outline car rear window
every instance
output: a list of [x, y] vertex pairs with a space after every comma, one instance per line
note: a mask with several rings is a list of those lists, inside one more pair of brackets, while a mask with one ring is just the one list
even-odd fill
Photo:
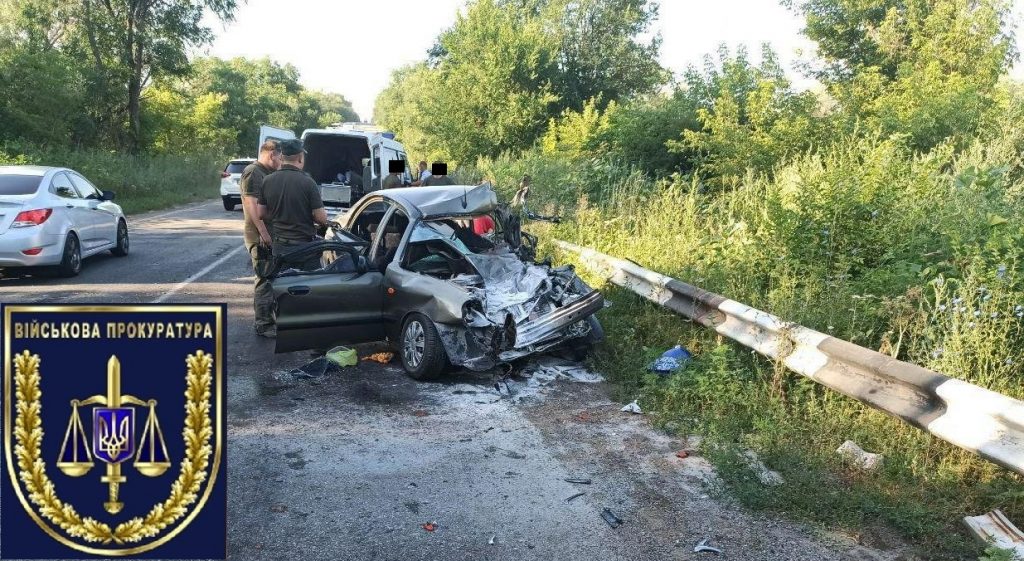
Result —
[[236, 173], [240, 174], [250, 162], [230, 162], [224, 170], [228, 173]]
[[0, 175], [0, 195], [25, 195], [34, 194], [38, 188], [42, 180], [42, 176], [34, 175], [15, 175]]

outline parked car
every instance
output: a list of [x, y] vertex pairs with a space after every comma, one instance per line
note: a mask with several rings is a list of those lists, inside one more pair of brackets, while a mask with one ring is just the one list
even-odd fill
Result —
[[[301, 135], [306, 153], [304, 169], [319, 184], [322, 199], [327, 207], [347, 207], [367, 193], [380, 189], [383, 176], [387, 174], [389, 160], [406, 160], [404, 185], [411, 182], [406, 152], [402, 144], [394, 139], [394, 134], [377, 126], [359, 123], [337, 123], [323, 129], [306, 129]], [[296, 132], [262, 124], [259, 133], [259, 145], [267, 139], [282, 140], [296, 138]]]
[[252, 158], [242, 158], [229, 161], [221, 173], [220, 193], [225, 211], [233, 211], [236, 205], [241, 204], [240, 185], [240, 179], [242, 171], [250, 164], [256, 160]]
[[[278, 258], [271, 276], [277, 307], [277, 353], [386, 339], [396, 344], [404, 369], [417, 380], [434, 377], [451, 365], [481, 370], [558, 347], [579, 355], [604, 336], [594, 313], [604, 306], [602, 294], [586, 285], [569, 265], [559, 267], [533, 261], [536, 239], [519, 230], [519, 218], [497, 203], [497, 197], [489, 185], [404, 188], [377, 191], [359, 200], [337, 225], [332, 225], [325, 239], [310, 243]], [[305, 273], [287, 266], [320, 254], [322, 269]], [[496, 231], [489, 237], [475, 234], [471, 221], [488, 216]]]
[[126, 256], [129, 251], [129, 236], [127, 222], [121, 207], [113, 202], [114, 192], [100, 190], [79, 173], [67, 168], [32, 166], [0, 166], [0, 268], [51, 266], [62, 276], [71, 277], [80, 272], [84, 258], [107, 250], [117, 256]]

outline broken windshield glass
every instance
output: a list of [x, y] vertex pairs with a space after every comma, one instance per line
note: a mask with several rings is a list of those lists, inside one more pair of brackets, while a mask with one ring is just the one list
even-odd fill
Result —
[[442, 222], [420, 222], [414, 229], [411, 235], [410, 243], [418, 242], [436, 239], [443, 240], [448, 242], [465, 255], [474, 254], [463, 241], [459, 239], [455, 230], [452, 226]]

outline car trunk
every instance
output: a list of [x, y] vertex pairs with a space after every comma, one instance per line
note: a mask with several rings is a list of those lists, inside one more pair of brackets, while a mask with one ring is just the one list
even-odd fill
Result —
[[361, 181], [353, 180], [351, 184], [352, 192], [351, 197], [347, 196], [348, 189], [339, 187], [342, 183], [338, 178], [338, 174], [348, 171], [359, 176], [363, 175], [362, 160], [371, 156], [366, 138], [361, 136], [350, 136], [338, 134], [309, 134], [303, 139], [306, 152], [305, 171], [313, 177], [321, 187], [325, 203], [349, 203], [364, 190]]

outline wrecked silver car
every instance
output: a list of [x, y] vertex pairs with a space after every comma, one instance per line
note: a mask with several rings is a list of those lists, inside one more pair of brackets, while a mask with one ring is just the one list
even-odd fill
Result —
[[[555, 348], [580, 355], [604, 335], [594, 313], [605, 305], [602, 295], [585, 284], [569, 265], [554, 268], [549, 262], [534, 263], [536, 240], [519, 229], [519, 217], [498, 203], [494, 190], [487, 184], [479, 186], [455, 186], [394, 189], [375, 192], [356, 203], [339, 224], [332, 225], [325, 239], [297, 249], [279, 260], [272, 283], [277, 305], [277, 352], [329, 347], [335, 344], [387, 340], [395, 344], [405, 370], [416, 379], [433, 378], [451, 365], [480, 370]], [[287, 264], [320, 254], [322, 268], [307, 272], [287, 268]]]

